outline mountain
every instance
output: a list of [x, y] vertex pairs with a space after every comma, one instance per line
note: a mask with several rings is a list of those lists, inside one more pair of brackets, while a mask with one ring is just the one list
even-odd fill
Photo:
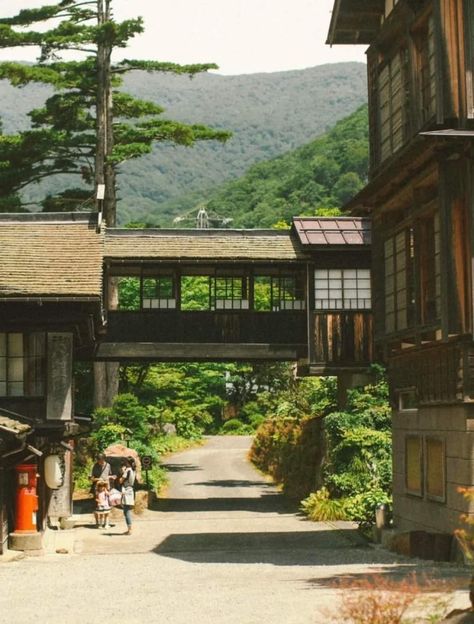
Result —
[[[271, 227], [281, 221], [290, 222], [293, 215], [314, 215], [316, 208], [321, 215], [330, 212], [336, 208], [340, 208], [364, 186], [368, 172], [368, 107], [364, 105], [348, 117], [338, 122], [329, 132], [305, 145], [273, 159], [255, 164], [241, 178], [227, 182], [208, 193], [196, 193], [180, 198], [181, 208], [188, 209], [198, 205], [205, 205], [209, 213], [231, 218], [231, 226], [239, 228]], [[160, 213], [167, 207], [166, 203], [160, 206]]]
[[[157, 145], [152, 154], [122, 165], [119, 179], [119, 221], [147, 220], [151, 213], [160, 224], [169, 224], [171, 216], [181, 209], [180, 197], [191, 192], [212, 188], [226, 180], [238, 178], [254, 163], [269, 159], [304, 144], [332, 127], [335, 122], [353, 111], [366, 100], [366, 66], [360, 63], [339, 63], [319, 66], [303, 70], [235, 76], [208, 74], [198, 75], [192, 79], [182, 76], [136, 72], [127, 76], [123, 89], [137, 96], [157, 102], [166, 109], [164, 116], [186, 122], [201, 123], [233, 131], [233, 138], [225, 145], [208, 143], [186, 148], [163, 144]], [[27, 111], [41, 104], [51, 91], [42, 85], [30, 85], [19, 90], [2, 81], [0, 113], [6, 133], [27, 127]], [[56, 179], [28, 188], [27, 197], [32, 202], [41, 200], [44, 194], [64, 188], [65, 181]]]

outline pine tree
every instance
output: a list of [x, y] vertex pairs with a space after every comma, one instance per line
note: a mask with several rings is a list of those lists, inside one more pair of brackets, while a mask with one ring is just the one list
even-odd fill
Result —
[[[42, 108], [30, 112], [32, 129], [13, 135], [0, 134], [0, 209], [11, 208], [17, 209], [19, 204], [18, 194], [25, 186], [59, 173], [76, 174], [90, 189], [74, 188], [45, 199], [44, 209], [67, 209], [93, 200], [98, 184], [105, 184], [104, 215], [108, 225], [116, 225], [115, 177], [120, 165], [126, 161], [149, 153], [156, 142], [165, 141], [187, 146], [201, 140], [228, 140], [230, 133], [196, 124], [189, 125], [162, 118], [163, 109], [154, 103], [138, 99], [119, 90], [125, 74], [130, 71], [167, 72], [192, 76], [197, 73], [217, 68], [215, 64], [178, 65], [170, 62], [126, 60], [113, 64], [111, 58], [113, 50], [126, 47], [129, 40], [144, 31], [142, 18], [118, 22], [113, 18], [112, 0], [63, 0], [58, 3], [35, 9], [24, 9], [14, 17], [0, 19], [0, 48], [36, 46], [41, 50], [38, 62], [34, 65], [6, 62], [0, 63], [0, 78], [7, 79], [16, 87], [35, 82], [51, 85], [55, 91]], [[62, 55], [68, 51], [81, 52], [83, 60], [65, 61]], [[47, 29], [29, 30], [47, 24]]]

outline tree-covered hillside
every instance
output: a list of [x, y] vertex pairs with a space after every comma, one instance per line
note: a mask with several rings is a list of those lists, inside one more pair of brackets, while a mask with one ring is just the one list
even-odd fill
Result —
[[[124, 90], [137, 97], [148, 99], [163, 106], [165, 110], [164, 117], [184, 122], [200, 123], [233, 131], [233, 138], [224, 145], [207, 144], [197, 145], [192, 149], [161, 144], [148, 156], [123, 165], [119, 179], [119, 219], [122, 223], [133, 220], [147, 221], [151, 219], [162, 224], [171, 223], [170, 210], [175, 214], [184, 206], [177, 199], [190, 192], [213, 188], [224, 181], [239, 177], [254, 163], [269, 159], [302, 145], [331, 128], [336, 122], [360, 106], [366, 100], [366, 66], [360, 63], [339, 63], [294, 71], [236, 76], [198, 75], [191, 80], [187, 77], [139, 72], [125, 79]], [[41, 105], [51, 92], [40, 84], [18, 89], [0, 81], [1, 96], [0, 115], [5, 133], [26, 128], [28, 124], [27, 112]], [[66, 184], [58, 178], [27, 188], [27, 199], [34, 203], [40, 201], [48, 191], [59, 191]]]
[[[270, 227], [281, 220], [289, 222], [293, 216], [304, 214], [314, 214], [316, 208], [339, 208], [361, 189], [367, 179], [368, 159], [368, 129], [367, 106], [364, 105], [351, 115], [339, 122], [326, 134], [302, 147], [276, 158], [253, 165], [242, 178], [224, 184], [209, 194], [195, 194], [181, 198], [180, 202], [163, 206], [170, 214], [180, 210], [188, 210], [197, 205], [206, 205], [209, 210], [233, 219], [231, 226], [241, 228]], [[160, 214], [156, 213], [150, 219], [158, 219]]]

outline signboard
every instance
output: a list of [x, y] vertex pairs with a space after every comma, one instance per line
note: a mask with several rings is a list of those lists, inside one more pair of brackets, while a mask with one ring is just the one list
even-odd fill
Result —
[[147, 455], [141, 457], [141, 462], [143, 471], [144, 470], [150, 470], [152, 467], [152, 457]]

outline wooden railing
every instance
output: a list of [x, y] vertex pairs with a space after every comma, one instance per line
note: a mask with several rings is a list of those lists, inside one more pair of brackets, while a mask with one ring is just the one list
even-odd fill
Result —
[[209, 343], [278, 344], [307, 345], [306, 311], [256, 312], [246, 310], [229, 312], [225, 311], [212, 312], [202, 311], [151, 310], [146, 312], [112, 311], [108, 313], [108, 324], [105, 342], [144, 342], [167, 343]]
[[470, 401], [474, 400], [474, 348], [471, 338], [461, 338], [445, 342], [437, 342], [418, 348], [408, 349], [392, 357], [389, 363], [389, 372], [392, 391], [413, 387], [416, 388], [418, 405], [429, 405]]

